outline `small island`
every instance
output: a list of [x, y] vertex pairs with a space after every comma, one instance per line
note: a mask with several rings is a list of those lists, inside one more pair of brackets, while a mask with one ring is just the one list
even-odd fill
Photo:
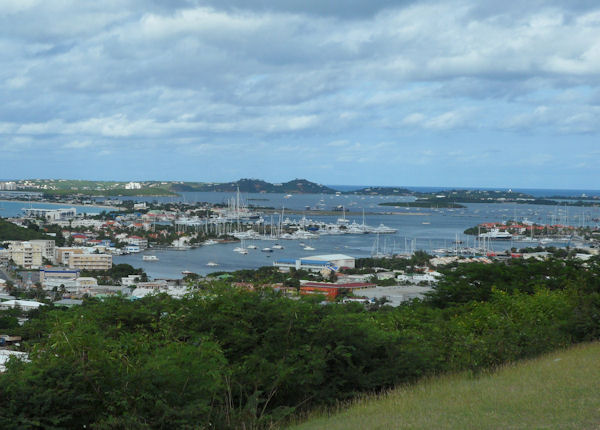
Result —
[[465, 206], [454, 202], [447, 201], [425, 200], [417, 200], [412, 202], [389, 202], [379, 203], [379, 206], [404, 207], [409, 208], [465, 208]]

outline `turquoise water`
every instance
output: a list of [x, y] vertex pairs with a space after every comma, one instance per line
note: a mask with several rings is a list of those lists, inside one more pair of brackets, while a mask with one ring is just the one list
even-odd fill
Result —
[[23, 209], [28, 208], [56, 209], [65, 208], [70, 208], [75, 207], [78, 213], [97, 214], [102, 212], [103, 208], [92, 206], [87, 206], [63, 204], [53, 204], [32, 202], [12, 201], [0, 201], [0, 217], [16, 217], [24, 215]]

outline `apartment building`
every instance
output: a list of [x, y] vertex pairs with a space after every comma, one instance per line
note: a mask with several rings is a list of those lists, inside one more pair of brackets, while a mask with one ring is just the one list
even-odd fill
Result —
[[10, 257], [16, 265], [29, 269], [34, 268], [38, 268], [43, 265], [42, 256], [42, 246], [39, 244], [33, 244], [30, 242], [25, 242], [13, 241], [9, 243], [9, 249]]
[[55, 249], [56, 259], [56, 263], [65, 266], [69, 266], [69, 259], [71, 255], [76, 254], [83, 254], [85, 249], [74, 247], [58, 247]]
[[55, 248], [56, 248], [54, 240], [31, 240], [30, 243], [34, 246], [39, 246], [41, 250], [42, 254], [42, 258], [46, 259], [54, 264], [55, 262]]
[[75, 268], [83, 270], [109, 270], [112, 266], [112, 255], [102, 254], [70, 254], [69, 259], [68, 266], [71, 268]]

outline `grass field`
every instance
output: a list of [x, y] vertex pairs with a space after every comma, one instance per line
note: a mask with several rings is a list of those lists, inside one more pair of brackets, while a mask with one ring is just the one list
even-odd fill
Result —
[[476, 377], [465, 374], [445, 376], [395, 390], [379, 397], [362, 399], [330, 416], [316, 416], [293, 428], [297, 430], [322, 429], [332, 430], [365, 429], [600, 429], [600, 343], [581, 345], [535, 359], [503, 367], [495, 372]]

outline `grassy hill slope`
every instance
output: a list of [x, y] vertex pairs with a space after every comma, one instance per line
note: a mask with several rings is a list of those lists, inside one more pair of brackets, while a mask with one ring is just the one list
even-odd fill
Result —
[[321, 429], [333, 430], [340, 429], [512, 429], [600, 429], [600, 343], [581, 345], [535, 359], [504, 367], [495, 372], [475, 378], [464, 373], [436, 378], [411, 386], [398, 389], [380, 397], [364, 399], [330, 417], [316, 417], [294, 428], [298, 430]]
[[44, 234], [44, 233], [34, 230], [18, 226], [10, 222], [0, 219], [0, 244], [2, 241], [15, 240], [23, 240], [48, 239], [54, 239], [54, 238]]

